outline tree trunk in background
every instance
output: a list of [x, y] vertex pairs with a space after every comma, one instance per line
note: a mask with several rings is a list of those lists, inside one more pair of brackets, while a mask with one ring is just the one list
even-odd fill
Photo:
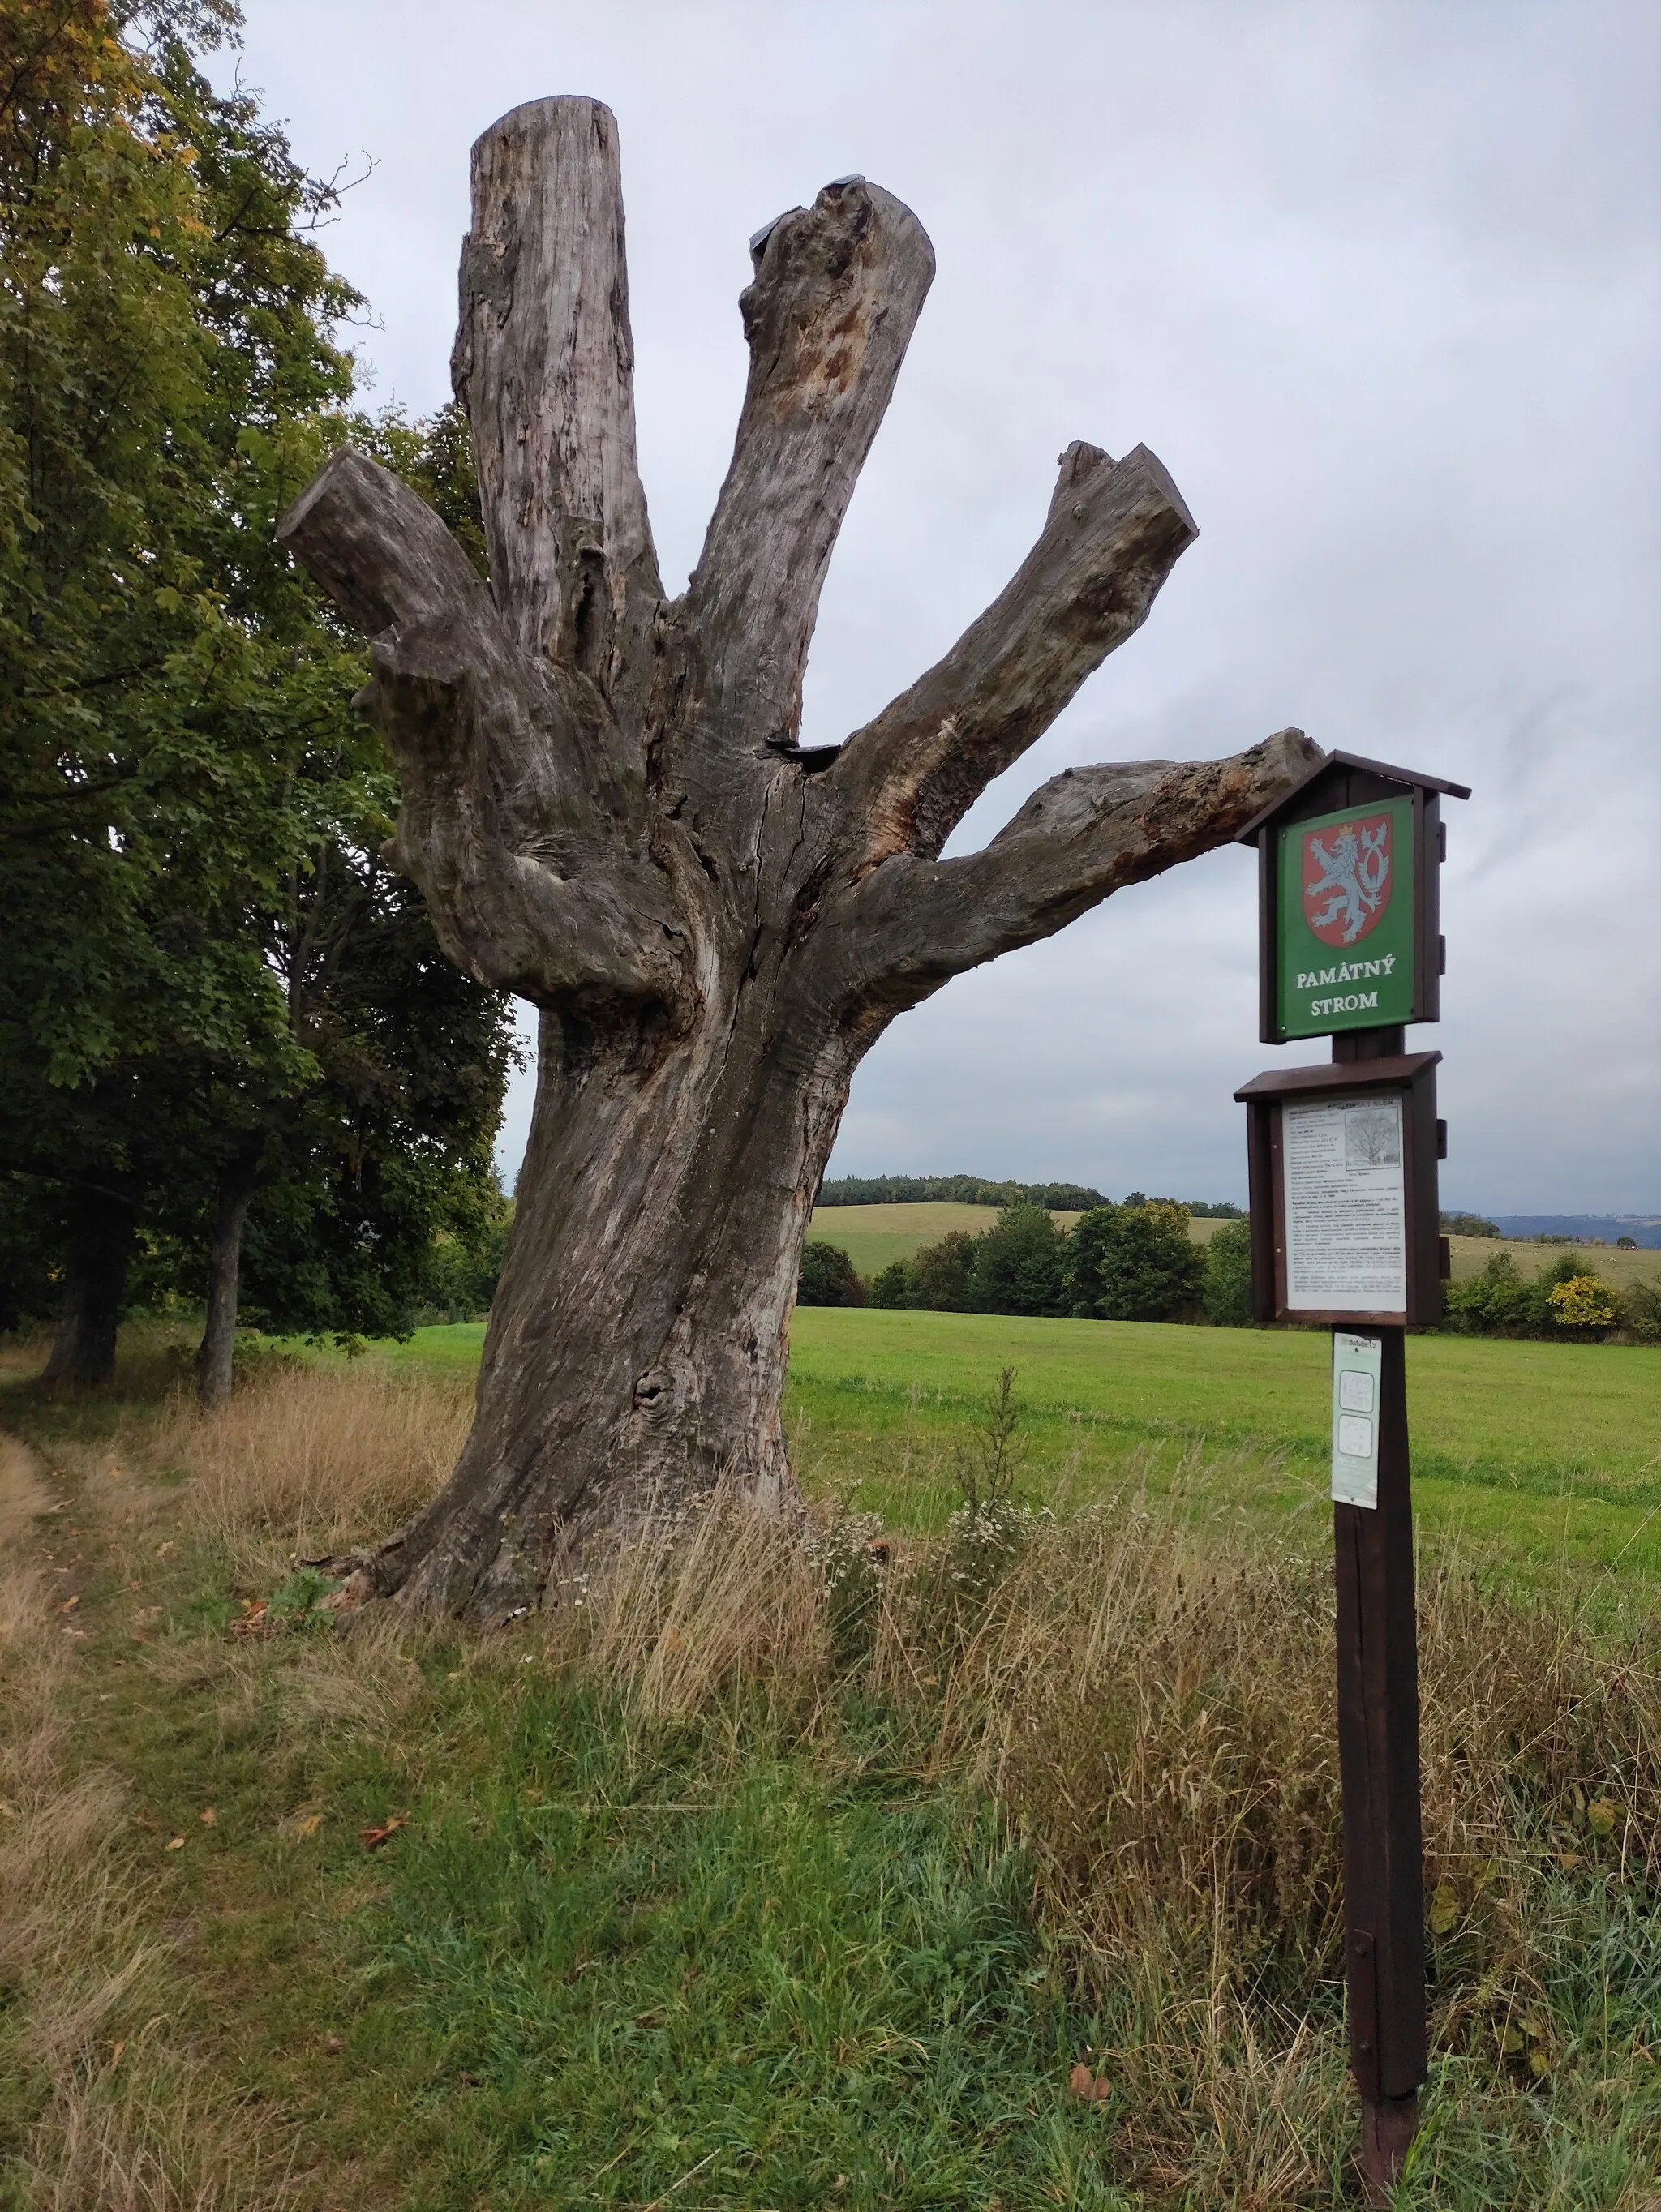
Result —
[[49, 1383], [91, 1387], [107, 1381], [113, 1370], [118, 1331], [136, 1227], [136, 1213], [130, 1202], [105, 1192], [82, 1191], [76, 1193], [65, 1261], [64, 1295], [56, 1333], [42, 1379]]
[[247, 1216], [257, 1184], [256, 1164], [237, 1159], [221, 1171], [212, 1241], [210, 1244], [205, 1324], [197, 1360], [198, 1407], [204, 1412], [228, 1399], [233, 1387], [234, 1343], [238, 1314], [240, 1248]]
[[795, 1503], [779, 1412], [800, 1242], [857, 1064], [892, 1018], [968, 968], [1055, 932], [1118, 889], [1228, 840], [1322, 756], [1295, 730], [1215, 763], [1137, 763], [1067, 771], [1036, 792], [984, 852], [942, 862], [945, 841], [983, 788], [1034, 743], [1104, 657], [1136, 629], [1196, 527], [1163, 466], [1141, 447], [1121, 462], [1082, 442], [1068, 448], [1043, 529], [1013, 581], [938, 665], [839, 749], [799, 746], [802, 677], [829, 556], [933, 275], [932, 249], [911, 212], [861, 178], [842, 180], [757, 234], [741, 309], [752, 363], [732, 464], [688, 591], [663, 598], [636, 465], [616, 124], [599, 103], [569, 98], [517, 108], [478, 142], [454, 375], [474, 435], [493, 582], [486, 588], [437, 518], [398, 480], [349, 448], [337, 453], [282, 522], [279, 533], [374, 644], [363, 706], [387, 732], [404, 790], [392, 859], [421, 885], [446, 954], [478, 980], [531, 999], [543, 1012], [538, 1092], [510, 1248], [488, 1328], [474, 1430], [446, 1491], [368, 1564], [379, 1589], [492, 1621], [554, 1594], [589, 1537], [726, 1481], [780, 1510]]

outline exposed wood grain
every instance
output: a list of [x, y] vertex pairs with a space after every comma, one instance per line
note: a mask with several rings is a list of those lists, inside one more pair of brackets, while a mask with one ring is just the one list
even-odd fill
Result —
[[849, 741], [830, 779], [867, 829], [867, 866], [901, 851], [933, 858], [982, 790], [1038, 738], [1103, 659], [1140, 626], [1171, 567], [1198, 531], [1164, 466], [1141, 446], [1117, 464], [1098, 448], [1075, 442], [1062, 458], [1060, 477], [1043, 531], [1008, 586], [941, 660]]
[[518, 643], [535, 660], [562, 659], [611, 693], [661, 592], [637, 464], [621, 176], [616, 118], [602, 103], [581, 97], [529, 101], [501, 118], [474, 143], [472, 163], [472, 218], [460, 259], [459, 332], [452, 363], [454, 388], [472, 427], [492, 578]]
[[802, 678], [824, 574], [849, 500], [885, 410], [935, 268], [931, 244], [914, 214], [894, 197], [856, 178], [824, 188], [810, 210], [795, 209], [771, 223], [753, 250], [756, 276], [740, 300], [751, 366], [733, 457], [688, 592], [688, 620], [704, 663], [705, 714], [724, 745], [794, 736], [800, 726]]
[[619, 807], [608, 804], [605, 705], [588, 681], [571, 670], [535, 667], [516, 646], [492, 596], [443, 524], [416, 494], [366, 456], [342, 448], [282, 520], [277, 532], [353, 620], [373, 634], [373, 680], [358, 701], [385, 728], [399, 769], [403, 805], [390, 859], [421, 886], [445, 953], [478, 981], [512, 990], [543, 1006], [654, 999], [672, 1006], [684, 995], [678, 928], [660, 874], [627, 840]]
[[865, 972], [881, 975], [885, 954], [910, 1004], [917, 984], [932, 988], [958, 973], [1054, 933], [1117, 890], [1193, 857], [1230, 836], [1224, 823], [1250, 818], [1262, 791], [1278, 788], [1317, 750], [1299, 730], [1287, 730], [1235, 757], [1202, 763], [1135, 763], [1069, 769], [1039, 788], [983, 852], [942, 862], [896, 856], [860, 880], [849, 906], [849, 921], [860, 935]]

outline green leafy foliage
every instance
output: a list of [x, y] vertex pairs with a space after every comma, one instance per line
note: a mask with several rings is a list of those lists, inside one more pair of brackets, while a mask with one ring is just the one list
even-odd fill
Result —
[[346, 417], [354, 368], [337, 334], [359, 299], [328, 267], [312, 234], [338, 195], [304, 172], [246, 92], [216, 93], [198, 55], [237, 19], [229, 6], [147, 7], [121, 16], [94, 0], [26, 0], [9, 11], [22, 63], [0, 88], [0, 1158], [14, 1201], [0, 1220], [7, 1314], [27, 1318], [94, 1244], [118, 1275], [137, 1229], [151, 1291], [198, 1295], [215, 1215], [228, 1187], [254, 1187], [245, 1278], [254, 1312], [274, 1326], [375, 1330], [406, 1326], [432, 1269], [435, 1231], [470, 1237], [498, 1199], [489, 1158], [510, 1051], [505, 1003], [447, 967], [417, 898], [376, 857], [392, 827], [397, 790], [380, 737], [350, 713], [363, 656], [273, 539], [275, 520], [345, 430], [405, 471], [482, 558], [467, 443], [452, 410], [431, 425]]
[[1251, 1280], [1251, 1231], [1249, 1218], [1227, 1222], [1214, 1233], [1205, 1250], [1202, 1299], [1207, 1318], [1216, 1326], [1244, 1327], [1252, 1322]]
[[804, 1246], [797, 1291], [797, 1303], [809, 1305], [856, 1306], [866, 1303], [866, 1290], [846, 1249], [815, 1238]]
[[1066, 1238], [1046, 1209], [1023, 1201], [1003, 1208], [992, 1228], [977, 1240], [967, 1285], [968, 1309], [972, 1311], [1035, 1316], [1062, 1311], [1067, 1254]]
[[[1023, 1201], [1062, 1212], [1078, 1212], [1111, 1202], [1096, 1188], [1064, 1181], [1035, 1183], [996, 1180], [965, 1175], [848, 1176], [827, 1180], [816, 1200], [819, 1206], [859, 1206], [899, 1203], [946, 1202], [1001, 1207]], [[1243, 1209], [1230, 1202], [1186, 1201], [1187, 1211], [1196, 1218], [1236, 1218]], [[1146, 1203], [1139, 1193], [1127, 1203]]]
[[932, 1176], [847, 1176], [826, 1181], [816, 1202], [822, 1206], [896, 1203], [948, 1202], [1001, 1207], [1024, 1201], [1067, 1212], [1105, 1202], [1102, 1194], [1089, 1187], [1069, 1182], [1025, 1183], [958, 1174]]
[[1204, 1270], [1204, 1257], [1189, 1236], [1187, 1210], [1169, 1201], [1157, 1200], [1139, 1205], [1096, 1208], [1084, 1215], [1073, 1229], [1068, 1273], [1068, 1308], [1075, 1317], [1113, 1320], [1165, 1321], [1187, 1314], [1196, 1304]]
[[1447, 1323], [1460, 1333], [1589, 1341], [1615, 1331], [1633, 1343], [1661, 1343], [1661, 1288], [1641, 1279], [1619, 1287], [1603, 1281], [1575, 1254], [1566, 1251], [1533, 1279], [1523, 1277], [1510, 1251], [1492, 1254], [1476, 1277], [1445, 1286], [1444, 1299]]

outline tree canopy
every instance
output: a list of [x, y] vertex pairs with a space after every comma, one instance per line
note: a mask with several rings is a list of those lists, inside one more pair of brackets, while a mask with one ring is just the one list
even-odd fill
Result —
[[[0, 86], [0, 913], [9, 957], [0, 980], [0, 1156], [10, 1181], [11, 1306], [33, 1306], [54, 1273], [64, 1283], [68, 1372], [84, 1378], [107, 1364], [122, 1273], [140, 1220], [179, 1249], [186, 1281], [250, 1211], [249, 1281], [261, 1310], [286, 1326], [396, 1326], [438, 1224], [465, 1224], [496, 1203], [490, 1156], [508, 1053], [504, 1000], [442, 962], [419, 900], [380, 860], [397, 793], [380, 738], [348, 708], [364, 673], [362, 651], [273, 539], [275, 517], [347, 428], [354, 366], [339, 335], [359, 296], [330, 270], [315, 235], [338, 190], [307, 174], [248, 93], [216, 94], [198, 60], [238, 20], [220, 1], [117, 11], [92, 0], [15, 0], [7, 9], [15, 59]], [[462, 526], [473, 497], [467, 444], [451, 416], [431, 426], [350, 421]]]

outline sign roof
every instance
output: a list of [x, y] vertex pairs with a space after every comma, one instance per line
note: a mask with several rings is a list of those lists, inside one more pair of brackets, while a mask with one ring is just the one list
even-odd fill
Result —
[[1311, 786], [1335, 769], [1361, 770], [1396, 781], [1406, 788], [1415, 787], [1463, 799], [1470, 797], [1470, 787], [1335, 750], [1311, 769], [1289, 792], [1256, 815], [1238, 835], [1237, 842], [1255, 845], [1259, 831], [1272, 823], [1295, 801], [1307, 796]]

